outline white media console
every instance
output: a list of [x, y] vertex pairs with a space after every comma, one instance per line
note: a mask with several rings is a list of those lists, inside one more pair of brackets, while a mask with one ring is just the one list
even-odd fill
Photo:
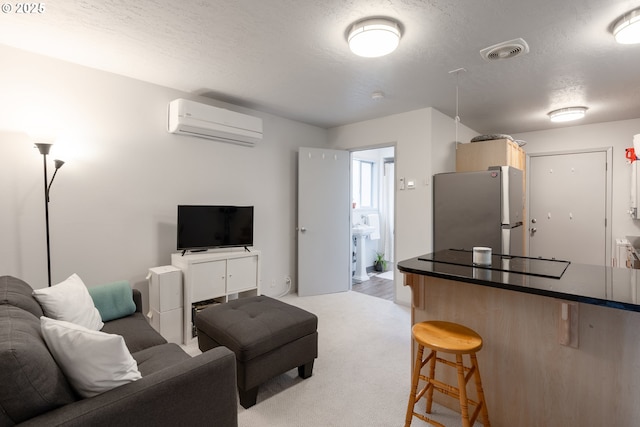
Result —
[[228, 252], [213, 252], [185, 254], [175, 253], [171, 255], [171, 264], [181, 270], [183, 275], [184, 308], [183, 341], [186, 345], [192, 338], [192, 315], [194, 304], [207, 301], [222, 302], [242, 297], [260, 295], [260, 251], [238, 251]]

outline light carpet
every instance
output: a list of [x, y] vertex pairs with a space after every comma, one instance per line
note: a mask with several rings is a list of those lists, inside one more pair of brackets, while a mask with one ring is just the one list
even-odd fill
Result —
[[[404, 425], [410, 382], [411, 356], [410, 309], [386, 300], [354, 292], [344, 292], [335, 294], [307, 297], [299, 297], [293, 293], [280, 299], [318, 315], [319, 353], [314, 365], [313, 376], [305, 380], [299, 379], [296, 368], [260, 386], [256, 405], [248, 409], [238, 406], [239, 427], [316, 427], [383, 427]], [[461, 427], [460, 415], [442, 406], [434, 404], [432, 416], [447, 427]], [[412, 427], [429, 425], [414, 417]], [[190, 354], [198, 353], [191, 343]]]

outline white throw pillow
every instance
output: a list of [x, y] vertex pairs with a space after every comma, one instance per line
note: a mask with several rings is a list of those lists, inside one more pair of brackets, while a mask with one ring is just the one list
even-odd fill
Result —
[[91, 397], [114, 388], [142, 378], [136, 362], [131, 355], [122, 336], [91, 330], [73, 323], [51, 319], [41, 316], [41, 328], [44, 339], [51, 353], [73, 387], [83, 398]]
[[95, 306], [93, 300], [88, 291], [85, 285], [77, 274], [74, 274], [64, 281], [51, 287], [33, 290], [33, 295], [38, 301], [42, 307], [45, 315], [50, 318], [74, 323], [96, 331], [100, 330], [104, 325], [99, 312]]

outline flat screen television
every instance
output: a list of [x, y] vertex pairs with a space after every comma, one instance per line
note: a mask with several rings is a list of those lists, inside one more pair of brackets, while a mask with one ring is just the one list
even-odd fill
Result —
[[253, 206], [192, 205], [178, 205], [177, 214], [177, 250], [188, 250], [195, 251], [216, 248], [253, 246], [253, 222], [254, 210]]

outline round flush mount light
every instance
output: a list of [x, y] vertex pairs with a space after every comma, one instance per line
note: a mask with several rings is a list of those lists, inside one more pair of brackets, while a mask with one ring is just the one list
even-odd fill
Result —
[[588, 108], [586, 107], [569, 107], [552, 111], [547, 114], [552, 122], [566, 122], [581, 119], [584, 117]]
[[640, 43], [640, 8], [636, 9], [626, 13], [613, 25], [613, 34], [616, 41], [622, 44], [633, 44]]
[[386, 55], [394, 51], [399, 44], [401, 33], [398, 23], [392, 20], [384, 18], [377, 18], [373, 19], [367, 19], [353, 24], [347, 38], [348, 43], [351, 51], [357, 55], [364, 57], [378, 57]]

